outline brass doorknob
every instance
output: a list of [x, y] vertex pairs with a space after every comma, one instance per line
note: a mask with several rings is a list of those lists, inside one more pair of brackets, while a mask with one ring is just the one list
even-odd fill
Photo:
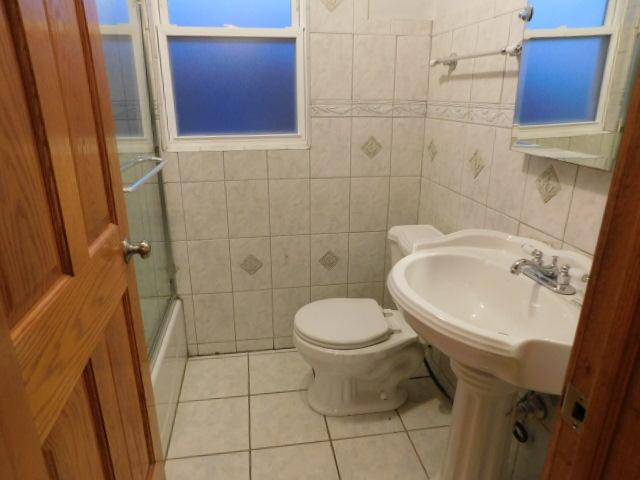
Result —
[[130, 259], [133, 255], [140, 255], [141, 259], [145, 259], [149, 257], [151, 253], [151, 246], [148, 242], [144, 241], [134, 243], [130, 243], [126, 238], [123, 242], [123, 250], [126, 262], [129, 263]]

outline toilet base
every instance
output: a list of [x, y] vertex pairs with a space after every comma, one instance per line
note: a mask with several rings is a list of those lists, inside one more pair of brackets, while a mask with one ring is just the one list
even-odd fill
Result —
[[372, 385], [371, 383], [354, 378], [336, 378], [329, 375], [316, 372], [316, 376], [308, 391], [308, 402], [312, 409], [321, 414], [329, 416], [343, 416], [382, 412], [395, 410], [406, 402], [409, 393], [405, 389], [396, 385], [380, 388], [380, 384]]

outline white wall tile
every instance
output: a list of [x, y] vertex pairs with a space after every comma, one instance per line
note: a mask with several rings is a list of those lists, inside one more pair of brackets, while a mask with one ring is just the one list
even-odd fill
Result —
[[[500, 55], [474, 59], [472, 87], [471, 92], [471, 102], [496, 103], [500, 101], [505, 67], [505, 56]], [[506, 46], [509, 39], [510, 21], [512, 17], [508, 14], [480, 22], [478, 26], [478, 38], [474, 52], [482, 52], [502, 49]]]
[[[555, 238], [563, 239], [577, 172], [577, 166], [564, 162], [534, 157], [530, 157], [521, 217], [521, 221]], [[539, 191], [538, 180], [541, 174], [550, 168], [556, 173], [559, 181], [558, 185], [559, 191], [555, 196], [546, 202]]]
[[491, 230], [499, 231], [514, 235], [517, 234], [519, 225], [518, 221], [499, 212], [489, 208], [486, 209], [484, 228]]
[[424, 148], [425, 118], [395, 118], [393, 121], [393, 133], [391, 153], [391, 175], [396, 176], [415, 176], [419, 177], [421, 173]]
[[397, 39], [397, 53], [395, 79], [395, 94], [394, 96], [396, 100], [426, 100], [427, 96], [429, 71], [430, 49], [430, 37], [426, 36], [399, 36]]
[[611, 181], [611, 174], [593, 169], [580, 167], [578, 171], [574, 194], [569, 215], [565, 236], [565, 241], [591, 254], [594, 253], [606, 204]]
[[271, 288], [271, 263], [270, 240], [267, 236], [262, 238], [254, 238], [230, 239], [231, 264], [232, 280], [234, 291], [251, 290], [258, 290]]
[[293, 333], [293, 322], [296, 312], [310, 301], [310, 287], [296, 287], [298, 288], [276, 289], [273, 290], [273, 321], [274, 335], [277, 337], [290, 337]]
[[231, 292], [231, 272], [229, 252], [229, 240], [219, 240], [189, 241], [188, 244], [192, 290], [194, 294], [201, 293], [208, 293]]
[[186, 241], [176, 241], [171, 244], [174, 262], [176, 269], [176, 286], [178, 294], [191, 294], [191, 285], [188, 254], [187, 243]]
[[348, 298], [369, 298], [375, 300], [378, 304], [382, 305], [384, 292], [384, 282], [375, 282], [371, 283], [350, 283], [348, 286]]
[[[458, 63], [457, 67], [448, 75], [447, 80], [449, 82], [448, 93], [448, 100], [459, 102], [469, 102], [471, 94], [471, 82], [473, 67], [473, 61], [462, 62]], [[451, 51], [459, 55], [465, 55], [474, 52], [477, 40], [478, 28], [478, 24], [474, 24], [453, 31]], [[447, 66], [440, 66], [436, 68], [447, 70]]]
[[346, 232], [349, 230], [349, 206], [350, 184], [349, 178], [334, 178], [330, 179], [312, 179], [310, 182], [310, 195], [311, 199], [310, 212], [311, 233], [323, 233]]
[[268, 173], [269, 177], [274, 179], [279, 178], [283, 179], [288, 178], [305, 178], [309, 177], [309, 150], [271, 150], [267, 152], [268, 166]]
[[192, 182], [224, 180], [223, 152], [181, 152], [178, 154], [181, 182]]
[[486, 203], [487, 199], [495, 139], [495, 128], [490, 126], [478, 125], [467, 125], [464, 151], [463, 158], [462, 181], [461, 193], [466, 196], [480, 203]]
[[224, 165], [225, 179], [230, 180], [259, 179], [267, 178], [267, 163], [265, 151], [258, 151], [240, 150], [238, 151], [232, 151], [224, 152]]
[[366, 35], [356, 35], [354, 43], [353, 74], [353, 98], [359, 100], [393, 100], [396, 45], [396, 36]]
[[510, 150], [511, 140], [511, 129], [496, 129], [496, 133], [493, 158], [487, 203], [489, 207], [514, 218], [520, 218], [527, 171], [528, 162], [524, 155]]
[[460, 211], [457, 226], [457, 230], [483, 228], [485, 222], [486, 206], [462, 196], [460, 198]]
[[390, 182], [390, 192], [388, 222], [388, 228], [398, 225], [409, 225], [417, 223], [418, 219], [418, 210], [420, 198], [420, 183], [421, 181], [419, 177], [391, 177]]
[[439, 183], [456, 192], [460, 192], [461, 188], [462, 178], [464, 147], [465, 143], [467, 125], [462, 123], [454, 122], [442, 122], [439, 128], [436, 130], [437, 136], [434, 141], [438, 151], [436, 158], [436, 165], [438, 169], [437, 175]]
[[352, 85], [353, 41], [353, 35], [345, 34], [335, 34], [314, 33], [310, 34], [310, 70], [311, 84], [310, 88], [312, 100], [319, 99], [351, 99]]
[[346, 298], [348, 294], [347, 284], [340, 285], [313, 286], [311, 286], [311, 302], [324, 299], [337, 298]]
[[342, 177], [350, 175], [351, 129], [351, 118], [313, 118], [311, 124], [312, 146], [310, 154], [310, 169], [311, 177]]
[[310, 244], [309, 236], [305, 235], [294, 236], [272, 237], [271, 242], [272, 268], [273, 288], [279, 288], [305, 286], [310, 285]]
[[[450, 99], [449, 89], [450, 91], [448, 67], [440, 65], [430, 68], [429, 73], [428, 99], [432, 101], [444, 101]], [[448, 57], [451, 53], [452, 37], [452, 31], [432, 36], [431, 43], [431, 53], [430, 58], [435, 59]]]
[[187, 238], [194, 239], [226, 238], [228, 236], [225, 191], [224, 182], [202, 182], [200, 183], [182, 183], [183, 204]]
[[349, 236], [349, 266], [348, 277], [349, 283], [361, 283], [382, 282], [384, 279], [384, 261], [386, 232], [374, 232], [372, 233], [351, 233]]
[[261, 236], [269, 235], [269, 215], [268, 186], [266, 180], [249, 180], [245, 181], [232, 181], [226, 182], [227, 199], [228, 209], [229, 233], [230, 237]]
[[184, 211], [183, 207], [182, 190], [180, 183], [165, 183], [164, 186], [165, 200], [166, 198], [167, 219], [170, 237], [173, 241], [182, 240], [186, 240], [186, 232]]
[[273, 337], [272, 306], [272, 295], [270, 290], [264, 290], [260, 291], [238, 292], [233, 293], [235, 327], [237, 340], [253, 339]]
[[391, 152], [392, 122], [392, 118], [354, 118], [352, 125], [351, 168], [351, 176], [388, 176], [390, 172]]
[[341, 234], [333, 234], [311, 235], [311, 285], [343, 284], [347, 282], [348, 255], [348, 233]]
[[351, 178], [350, 221], [350, 231], [381, 231], [386, 230], [387, 222], [389, 195], [389, 177], [361, 177], [361, 178]]
[[199, 343], [235, 341], [234, 315], [233, 310], [233, 299], [231, 293], [223, 293], [221, 294], [214, 294], [194, 295], [193, 299], [197, 339]]
[[329, 32], [334, 33], [352, 33], [354, 28], [354, 9], [353, 0], [343, 0], [336, 2], [331, 2], [319, 0], [310, 0], [310, 31], [315, 33], [320, 32], [325, 33]]
[[270, 216], [271, 232], [272, 235], [291, 235], [309, 233], [310, 223], [310, 204], [309, 183], [309, 179], [292, 179], [288, 180], [269, 180], [269, 187]]

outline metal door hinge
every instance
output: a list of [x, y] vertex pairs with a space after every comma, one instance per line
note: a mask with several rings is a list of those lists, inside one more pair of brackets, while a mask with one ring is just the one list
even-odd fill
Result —
[[588, 404], [586, 396], [574, 386], [572, 384], [568, 384], [566, 388], [561, 411], [562, 418], [573, 430], [578, 431], [580, 430], [587, 416], [587, 404]]

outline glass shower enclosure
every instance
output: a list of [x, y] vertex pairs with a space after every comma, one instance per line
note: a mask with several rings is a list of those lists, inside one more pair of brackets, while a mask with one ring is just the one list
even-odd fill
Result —
[[151, 358], [156, 355], [171, 306], [176, 296], [175, 281], [175, 270], [170, 247], [162, 178], [162, 169], [165, 163], [159, 156], [152, 114], [140, 9], [138, 2], [126, 0], [97, 0], [98, 15], [110, 90], [111, 102], [115, 123], [130, 230], [130, 240], [134, 243], [145, 239], [151, 246], [151, 255], [146, 259], [134, 256], [146, 340]]
[[133, 0], [96, 0], [116, 133], [130, 229], [129, 242], [134, 243], [145, 241], [151, 245], [150, 255], [145, 259], [135, 254], [134, 260], [146, 342], [148, 349], [161, 439], [166, 453], [174, 420], [187, 357], [183, 310], [176, 293], [174, 262], [172, 256], [164, 192], [162, 170], [166, 163], [161, 157], [155, 129], [151, 97], [143, 23], [144, 16], [143, 3]]

